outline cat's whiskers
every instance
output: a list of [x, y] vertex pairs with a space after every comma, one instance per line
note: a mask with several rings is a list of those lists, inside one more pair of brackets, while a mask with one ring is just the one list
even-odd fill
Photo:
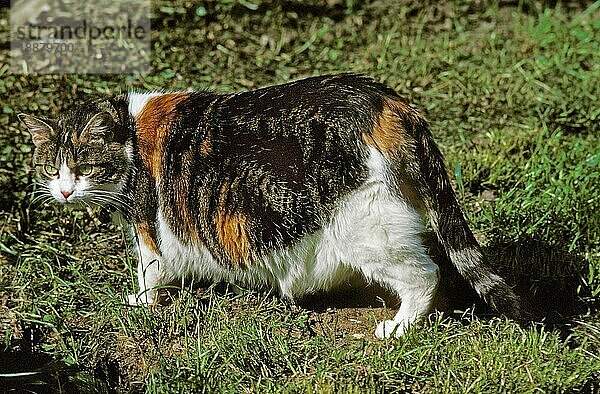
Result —
[[122, 207], [114, 203], [114, 201], [107, 200], [97, 197], [93, 197], [93, 198], [82, 200], [80, 202], [91, 208], [96, 208], [105, 209], [110, 211], [113, 210], [122, 211]]
[[50, 195], [39, 195], [41, 196], [37, 196], [30, 202], [29, 207], [36, 205], [42, 206], [51, 203], [54, 199], [54, 197]]
[[93, 193], [94, 196], [101, 196], [108, 199], [115, 201], [124, 206], [124, 207], [131, 208], [130, 204], [127, 198], [121, 193], [112, 191], [104, 190], [94, 190]]
[[29, 189], [34, 188], [33, 193], [35, 193], [39, 191], [40, 189], [43, 190], [48, 190], [48, 185], [47, 187], [46, 183], [35, 180], [26, 186], [25, 190]]
[[32, 188], [36, 186], [43, 185], [39, 182], [32, 182], [25, 187], [26, 192], [27, 190]]
[[97, 189], [89, 191], [90, 197], [90, 201], [97, 203], [99, 206], [103, 204], [109, 207], [117, 210], [124, 214], [129, 214], [132, 210], [131, 205], [121, 193], [106, 190]]
[[113, 207], [116, 205], [118, 205], [118, 201], [108, 196], [106, 196], [99, 194], [94, 193], [90, 193], [90, 196], [88, 200], [97, 203], [102, 203], [107, 204]]
[[43, 194], [39, 193], [41, 194], [35, 195], [31, 200], [29, 205], [34, 204], [40, 201], [41, 200], [45, 200], [51, 198], [51, 196], [47, 194]]
[[94, 201], [82, 200], [79, 202], [86, 207], [93, 210], [94, 208], [93, 204], [94, 205], [98, 207], [105, 208], [104, 206], [93, 202]]
[[31, 194], [33, 197], [30, 202], [30, 206], [31, 206], [41, 201], [40, 205], [44, 205], [53, 200], [54, 198], [51, 193], [49, 188], [46, 184], [39, 182], [34, 182], [28, 186], [33, 187], [35, 186], [39, 188], [34, 190]]

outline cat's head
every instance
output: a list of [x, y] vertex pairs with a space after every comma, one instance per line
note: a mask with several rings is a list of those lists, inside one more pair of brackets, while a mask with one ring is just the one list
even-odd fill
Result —
[[116, 205], [121, 199], [119, 195], [123, 187], [132, 162], [132, 143], [129, 131], [129, 116], [116, 101], [90, 101], [64, 111], [55, 119], [41, 118], [21, 113], [18, 117], [30, 132], [35, 147], [34, 162], [42, 192], [51, 196], [60, 203], [71, 204], [87, 201], [105, 205]]

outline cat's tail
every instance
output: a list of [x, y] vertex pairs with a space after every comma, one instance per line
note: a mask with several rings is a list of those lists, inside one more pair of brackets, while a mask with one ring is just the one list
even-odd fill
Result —
[[440, 152], [425, 124], [420, 132], [422, 149], [429, 153], [421, 157], [421, 166], [425, 180], [428, 186], [423, 199], [433, 229], [451, 261], [458, 271], [473, 287], [482, 298], [492, 307], [498, 311], [512, 318], [518, 318], [520, 314], [520, 307], [518, 298], [512, 290], [501, 277], [496, 274], [485, 262], [481, 249], [462, 213], [451, 185]]
[[[394, 133], [403, 140], [398, 145], [400, 151], [391, 157], [392, 166], [398, 180], [400, 191], [410, 202], [428, 213], [433, 229], [451, 261], [458, 271], [491, 307], [511, 318], [520, 318], [519, 299], [505, 281], [486, 264], [480, 247], [469, 227], [460, 208], [446, 171], [442, 155], [434, 141], [426, 121], [415, 108], [397, 100], [388, 100], [384, 106], [382, 118], [388, 117], [388, 126], [401, 128]], [[389, 116], [396, 118], [395, 122], [389, 122]]]

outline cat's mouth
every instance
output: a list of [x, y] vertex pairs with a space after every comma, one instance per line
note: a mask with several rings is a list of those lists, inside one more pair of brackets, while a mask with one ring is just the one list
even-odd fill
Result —
[[88, 188], [84, 190], [76, 189], [72, 192], [66, 192], [52, 193], [55, 200], [62, 205], [73, 207], [108, 207], [113, 209], [122, 210], [127, 209], [128, 206], [126, 198], [117, 191], [120, 184], [114, 185], [105, 185], [101, 187]]
[[72, 209], [77, 209], [91, 207], [104, 206], [101, 203], [85, 197], [86, 196], [72, 196], [65, 198], [61, 196], [61, 198], [55, 197], [55, 201], [60, 205]]
[[55, 198], [59, 203], [67, 205], [73, 205], [81, 202], [82, 198], [74, 195], [73, 194], [65, 196], [63, 193], [60, 197], [55, 197]]
[[79, 205], [86, 200], [87, 194], [83, 193], [79, 190], [75, 189], [76, 190], [67, 191], [59, 190], [61, 191], [52, 193], [55, 200], [59, 203], [63, 205]]
[[[61, 191], [62, 198], [63, 198], [65, 203], [67, 203], [72, 202], [75, 198], [74, 191]], [[70, 199], [71, 201], [68, 200]]]

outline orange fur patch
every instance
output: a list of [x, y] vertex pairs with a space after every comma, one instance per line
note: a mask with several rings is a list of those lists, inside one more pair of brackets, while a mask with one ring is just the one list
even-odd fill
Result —
[[190, 188], [189, 181], [189, 174], [193, 164], [193, 151], [186, 151], [183, 156], [182, 161], [182, 173], [174, 176], [178, 177], [177, 182], [173, 182], [176, 206], [178, 207], [177, 213], [181, 219], [181, 223], [180, 224], [184, 230], [183, 232], [186, 236], [189, 235], [199, 241], [200, 238], [190, 212], [187, 200]]
[[374, 147], [387, 157], [389, 158], [401, 151], [403, 151], [408, 143], [407, 139], [409, 138], [402, 123], [402, 118], [419, 116], [417, 112], [407, 104], [399, 100], [387, 99], [379, 116], [370, 134], [363, 133], [363, 139], [366, 144]]
[[137, 234], [139, 238], [150, 250], [160, 256], [160, 251], [157, 244], [156, 237], [156, 233], [154, 229], [150, 227], [148, 223], [144, 221], [136, 224], [135, 227]]
[[189, 98], [189, 93], [171, 93], [150, 98], [136, 119], [136, 130], [140, 155], [152, 175], [155, 179], [159, 178], [164, 156], [165, 145], [168, 134], [179, 114], [176, 111], [176, 106]]
[[376, 121], [370, 133], [363, 133], [362, 138], [366, 144], [375, 148], [379, 151], [389, 160], [397, 164], [395, 169], [396, 175], [396, 181], [402, 195], [410, 202], [413, 207], [419, 211], [424, 211], [424, 203], [407, 173], [406, 168], [402, 168], [398, 163], [415, 161], [419, 159], [414, 156], [414, 137], [406, 131], [403, 121], [407, 119], [420, 120], [420, 115], [417, 110], [413, 108], [406, 103], [396, 99], [387, 99], [379, 116]]
[[219, 243], [221, 244], [227, 255], [237, 266], [248, 266], [250, 263], [250, 244], [248, 234], [248, 218], [241, 213], [233, 214], [220, 211], [215, 215], [215, 222]]

